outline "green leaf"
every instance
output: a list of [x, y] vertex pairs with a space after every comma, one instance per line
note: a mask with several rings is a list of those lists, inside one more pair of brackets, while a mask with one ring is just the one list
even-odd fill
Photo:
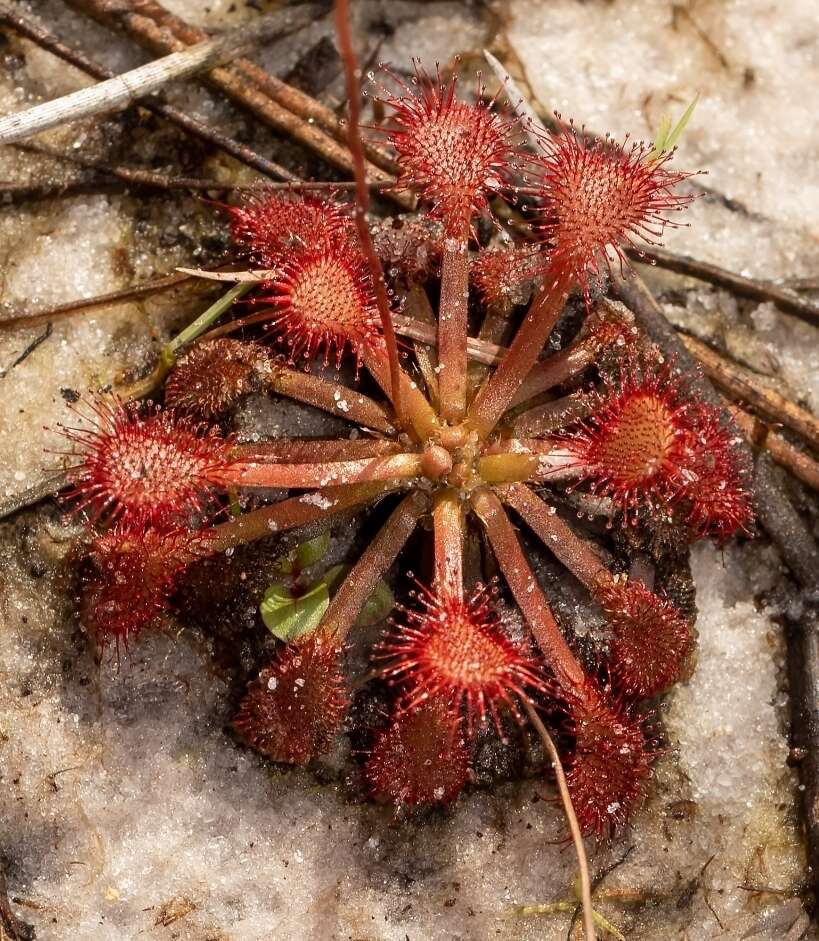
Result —
[[301, 544], [296, 547], [296, 560], [300, 568], [306, 568], [320, 561], [326, 553], [329, 546], [330, 537], [328, 531], [316, 537]]
[[291, 642], [313, 631], [317, 628], [329, 605], [329, 591], [326, 582], [319, 580], [304, 594], [295, 599], [286, 586], [279, 584], [271, 585], [266, 591], [260, 606], [260, 611], [264, 624], [273, 635], [286, 642]]
[[652, 150], [646, 157], [647, 161], [657, 160], [672, 150], [680, 138], [692, 116], [699, 99], [699, 93], [697, 93], [675, 126], [671, 129], [671, 120], [667, 115], [662, 118]]
[[382, 579], [378, 583], [375, 589], [366, 602], [356, 622], [360, 626], [366, 626], [374, 624], [386, 618], [395, 606], [394, 596], [388, 584]]

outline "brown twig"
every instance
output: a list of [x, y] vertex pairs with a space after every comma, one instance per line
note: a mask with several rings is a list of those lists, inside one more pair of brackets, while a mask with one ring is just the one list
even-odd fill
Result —
[[[254, 81], [250, 81], [245, 73], [239, 71], [235, 63], [229, 67], [218, 67], [208, 72], [207, 83], [278, 131], [285, 133], [332, 165], [351, 173], [355, 169], [349, 150], [314, 124], [293, 113], [276, 101]], [[155, 52], [168, 53], [186, 49], [195, 36], [207, 35], [191, 27], [179, 18], [173, 16], [152, 0], [134, 0], [114, 6], [105, 0], [67, 0], [70, 6], [87, 14], [109, 26], [120, 28], [139, 44]], [[367, 164], [367, 182], [392, 183], [393, 178], [375, 165]], [[400, 193], [391, 193], [392, 198], [404, 207], [411, 208], [415, 201]]]
[[[308, 94], [266, 71], [251, 61], [241, 58], [232, 63], [232, 67], [261, 89], [273, 100], [297, 116], [322, 128], [342, 143], [346, 143], [346, 129], [335, 112]], [[190, 44], [200, 42], [208, 36], [206, 32], [190, 25], [171, 13], [155, 0], [134, 0], [133, 7], [138, 14], [148, 17], [167, 29], [183, 42]], [[398, 176], [398, 168], [394, 159], [382, 149], [366, 141], [363, 146], [371, 162], [394, 176]]]
[[780, 394], [761, 385], [752, 372], [733, 363], [702, 342], [688, 335], [680, 334], [681, 341], [702, 365], [709, 378], [731, 395], [740, 399], [799, 434], [815, 448], [819, 450], [819, 421], [815, 417]]
[[777, 463], [784, 467], [796, 477], [815, 490], [819, 492], [819, 463], [756, 417], [746, 412], [736, 405], [729, 406], [736, 423], [753, 447], [759, 450], [766, 450]]
[[56, 199], [78, 195], [122, 190], [125, 186], [124, 181], [104, 176], [82, 176], [59, 182], [35, 183], [20, 183], [4, 182], [0, 183], [0, 205], [17, 205], [50, 199]]
[[819, 305], [797, 295], [788, 290], [764, 281], [749, 278], [713, 264], [686, 255], [682, 255], [657, 246], [643, 246], [639, 249], [628, 249], [628, 255], [637, 262], [654, 262], [660, 267], [722, 287], [737, 295], [764, 302], [771, 302], [784, 311], [814, 326], [819, 325]]
[[[172, 123], [187, 133], [223, 151], [239, 161], [274, 179], [286, 180], [298, 178], [287, 169], [257, 153], [251, 148], [227, 136], [180, 110], [168, 104], [160, 97], [155, 95], [140, 101], [140, 106]], [[71, 48], [37, 22], [10, 8], [3, 8], [0, 12], [0, 22], [4, 22], [20, 34], [88, 75], [100, 80], [110, 79], [115, 73], [83, 54]]]
[[21, 326], [33, 326], [43, 322], [48, 322], [63, 316], [87, 311], [104, 306], [110, 306], [128, 303], [138, 298], [170, 289], [191, 278], [188, 274], [174, 273], [153, 279], [128, 288], [86, 299], [80, 299], [57, 305], [33, 314], [21, 315], [0, 319], [0, 330], [14, 328]]

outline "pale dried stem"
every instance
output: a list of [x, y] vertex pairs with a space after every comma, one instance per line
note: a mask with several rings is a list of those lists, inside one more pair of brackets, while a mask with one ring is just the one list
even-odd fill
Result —
[[552, 738], [531, 703], [524, 697], [523, 705], [532, 724], [540, 738], [551, 760], [561, 800], [573, 843], [578, 864], [584, 934], [587, 941], [595, 941], [596, 933], [593, 918], [593, 908], [591, 894], [591, 882], [588, 862], [580, 826], [571, 799], [565, 774], [559, 754]]
[[[186, 49], [174, 52], [123, 74], [49, 102], [0, 118], [0, 145], [14, 142], [57, 126], [91, 116], [114, 111], [140, 100], [170, 82], [191, 76], [233, 56], [243, 47], [268, 40], [281, 32], [281, 17], [275, 14], [254, 20], [250, 25], [237, 28], [216, 39], [206, 39]], [[5, 14], [4, 4], [0, 4], [0, 15]]]
[[[394, 318], [397, 333], [418, 341], [432, 347], [437, 347], [437, 339], [435, 327], [412, 317], [396, 314]], [[496, 365], [501, 362], [507, 351], [507, 348], [475, 338], [468, 337], [466, 343], [469, 359], [488, 365]]]
[[322, 621], [322, 628], [333, 635], [339, 643], [343, 641], [383, 575], [391, 566], [415, 528], [420, 517], [427, 509], [426, 501], [417, 494], [410, 494], [401, 502], [345, 578], [334, 596]]
[[506, 355], [493, 373], [484, 384], [468, 409], [467, 422], [482, 438], [486, 438], [509, 407], [516, 393], [535, 364], [564, 306], [571, 287], [571, 279], [563, 276], [543, 287], [529, 309]]
[[702, 365], [707, 375], [721, 388], [799, 434], [814, 448], [819, 450], [819, 419], [778, 393], [763, 386], [752, 373], [731, 362], [703, 343], [685, 334], [680, 334], [680, 338], [688, 350]]
[[209, 554], [214, 555], [247, 543], [319, 521], [330, 520], [335, 516], [355, 507], [375, 501], [395, 488], [383, 483], [371, 483], [350, 487], [327, 488], [309, 494], [291, 498], [244, 514], [234, 520], [212, 527], [213, 541], [206, 544]]
[[496, 495], [490, 491], [482, 489], [475, 492], [472, 497], [473, 508], [483, 524], [502, 573], [547, 663], [563, 688], [575, 691], [583, 689], [587, 679], [584, 671], [566, 641], [521, 546], [513, 526]]
[[[152, 96], [140, 102], [140, 106], [172, 123], [187, 133], [222, 150], [237, 160], [274, 179], [283, 180], [296, 180], [296, 176], [283, 167], [259, 154], [246, 145], [239, 142], [165, 102], [161, 97]], [[86, 74], [99, 80], [104, 80], [116, 77], [113, 72], [87, 56], [67, 46], [38, 22], [10, 9], [0, 9], [0, 20], [8, 23], [14, 30]], [[207, 189], [217, 185], [214, 181]], [[204, 185], [210, 181], [201, 181]]]
[[579, 537], [557, 513], [554, 507], [549, 506], [528, 487], [523, 484], [511, 484], [497, 489], [498, 494], [505, 503], [516, 511], [552, 554], [588, 589], [595, 595], [601, 586], [611, 584], [611, 575], [592, 545]]
[[463, 594], [464, 515], [459, 493], [454, 490], [446, 490], [437, 495], [433, 511], [435, 570], [434, 577], [435, 590], [441, 597], [446, 596], [462, 598]]
[[440, 403], [441, 416], [444, 420], [455, 423], [462, 421], [466, 411], [467, 371], [467, 323], [469, 280], [469, 256], [466, 232], [459, 237], [446, 237], [442, 254], [441, 283], [438, 322], [438, 348]]
[[418, 453], [406, 453], [359, 460], [340, 461], [314, 464], [242, 462], [231, 465], [224, 475], [227, 484], [244, 488], [299, 488], [310, 489], [377, 481], [395, 481], [422, 476], [422, 458]]

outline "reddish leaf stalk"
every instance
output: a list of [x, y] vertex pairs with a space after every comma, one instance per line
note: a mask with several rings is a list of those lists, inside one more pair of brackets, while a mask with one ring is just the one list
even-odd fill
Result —
[[295, 370], [282, 368], [275, 371], [269, 384], [272, 390], [300, 402], [312, 405], [326, 412], [380, 432], [388, 433], [394, 431], [394, 421], [380, 404], [367, 396], [316, 376]]
[[401, 396], [400, 367], [398, 349], [382, 265], [375, 251], [366, 218], [369, 205], [369, 193], [363, 145], [359, 130], [361, 119], [361, 102], [359, 68], [352, 42], [348, 0], [335, 0], [335, 23], [339, 49], [344, 67], [349, 114], [347, 140], [351, 155], [356, 186], [356, 201], [355, 222], [362, 247], [372, 273], [378, 309], [388, 356], [391, 385], [391, 400], [397, 412], [401, 415]]
[[506, 355], [493, 373], [482, 387], [468, 410], [467, 423], [483, 438], [489, 435], [511, 403], [515, 394], [536, 362], [564, 306], [572, 286], [572, 278], [567, 274], [561, 271], [548, 286], [544, 286], [531, 306]]
[[426, 500], [418, 494], [410, 494], [398, 505], [373, 541], [369, 545], [344, 580], [332, 600], [322, 622], [322, 629], [332, 635], [338, 643], [342, 643], [368, 599], [376, 588], [380, 579], [393, 563], [415, 528], [418, 521], [427, 509]]
[[207, 545], [211, 555], [278, 533], [307, 525], [314, 522], [327, 520], [354, 507], [372, 502], [395, 488], [389, 484], [373, 482], [349, 487], [328, 487], [249, 512], [229, 522], [215, 526], [212, 531], [214, 539]]
[[467, 373], [467, 325], [469, 282], [468, 228], [460, 237], [446, 237], [442, 257], [441, 289], [438, 320], [438, 346], [441, 417], [453, 423], [461, 421], [466, 411]]
[[582, 393], [576, 393], [529, 409], [516, 416], [512, 422], [513, 440], [519, 437], [532, 437], [549, 434], [574, 422], [589, 417], [589, 405]]
[[435, 569], [434, 576], [434, 587], [439, 598], [448, 595], [463, 598], [463, 560], [464, 538], [464, 517], [460, 499], [458, 493], [452, 489], [441, 493], [436, 500], [433, 512]]
[[585, 672], [568, 645], [522, 549], [513, 527], [497, 496], [489, 490], [481, 489], [472, 494], [472, 505], [484, 526], [504, 577], [546, 660], [564, 690], [584, 689], [587, 683]]
[[596, 362], [602, 350], [609, 346], [622, 337], [622, 331], [611, 328], [612, 324], [603, 324], [599, 329], [584, 337], [575, 341], [542, 361], [535, 364], [513, 396], [510, 405], [515, 406], [576, 376]]
[[230, 475], [234, 484], [241, 487], [272, 488], [318, 488], [374, 481], [388, 481], [421, 476], [422, 470], [422, 456], [414, 452], [366, 459], [313, 464], [285, 463], [279, 464], [257, 463], [240, 463], [230, 468]]
[[282, 463], [303, 464], [318, 463], [322, 461], [352, 461], [398, 453], [401, 446], [389, 439], [374, 438], [340, 439], [309, 438], [301, 439], [287, 438], [255, 443], [240, 444], [233, 453], [233, 457], [250, 462], [256, 459], [263, 460], [275, 460]]
[[611, 575], [590, 543], [577, 536], [555, 511], [524, 484], [516, 483], [497, 489], [504, 502], [515, 510], [555, 557], [589, 589], [594, 592], [603, 585], [611, 583]]

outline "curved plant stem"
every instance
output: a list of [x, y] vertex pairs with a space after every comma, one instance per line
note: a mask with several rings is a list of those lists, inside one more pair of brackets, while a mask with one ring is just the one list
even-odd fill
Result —
[[310, 489], [377, 481], [393, 481], [421, 476], [422, 470], [422, 456], [416, 453], [406, 453], [359, 460], [351, 460], [312, 464], [255, 462], [239, 462], [231, 466], [224, 476], [230, 484], [244, 488], [299, 488]]
[[518, 390], [537, 360], [564, 306], [572, 285], [571, 277], [560, 274], [548, 287], [544, 286], [531, 306], [512, 343], [507, 354], [479, 391], [468, 411], [467, 423], [484, 439], [493, 429], [509, 406]]
[[533, 634], [544, 657], [562, 687], [575, 691], [584, 689], [586, 682], [585, 672], [568, 645], [523, 551], [514, 529], [497, 496], [489, 490], [481, 489], [472, 495], [472, 504], [486, 531], [504, 577]]
[[437, 495], [433, 511], [435, 569], [434, 570], [434, 585], [437, 592], [441, 597], [445, 595], [463, 597], [464, 516], [458, 491], [446, 489]]
[[321, 623], [321, 627], [335, 636], [338, 642], [342, 642], [383, 575], [393, 563], [413, 531], [419, 519], [427, 509], [426, 501], [415, 494], [410, 494], [398, 505], [373, 541], [369, 545], [346, 577], [333, 597]]
[[241, 283], [235, 285], [208, 308], [164, 347], [154, 368], [149, 375], [126, 387], [119, 387], [116, 392], [124, 401], [144, 397], [156, 390], [176, 363], [176, 352], [183, 346], [197, 339], [231, 307], [234, 301], [249, 291], [254, 285], [249, 283]]
[[438, 322], [438, 349], [441, 414], [442, 419], [455, 423], [462, 420], [466, 410], [467, 370], [467, 324], [469, 277], [468, 229], [459, 236], [445, 238], [441, 266], [441, 285]]
[[366, 218], [369, 200], [364, 151], [359, 128], [361, 117], [361, 97], [358, 65], [351, 37], [348, 0], [335, 0], [335, 24], [340, 53], [344, 65], [349, 114], [347, 141], [351, 156], [356, 185], [356, 202], [355, 221], [362, 247], [367, 258], [374, 283], [378, 308], [388, 355], [391, 380], [391, 399], [397, 413], [401, 414], [400, 401], [401, 397], [400, 368], [397, 344], [382, 265], [373, 244]]
[[254, 287], [253, 283], [244, 282], [235, 285], [199, 316], [164, 347], [160, 356], [160, 361], [169, 369], [175, 364], [177, 351], [183, 346], [196, 340], [228, 311], [236, 301], [246, 294]]
[[584, 933], [587, 941], [595, 941], [596, 937], [593, 916], [590, 873], [581, 831], [573, 806], [569, 792], [565, 774], [557, 749], [548, 731], [528, 699], [524, 697], [522, 701], [530, 721], [541, 739], [552, 763], [561, 800], [569, 827], [578, 864]]

